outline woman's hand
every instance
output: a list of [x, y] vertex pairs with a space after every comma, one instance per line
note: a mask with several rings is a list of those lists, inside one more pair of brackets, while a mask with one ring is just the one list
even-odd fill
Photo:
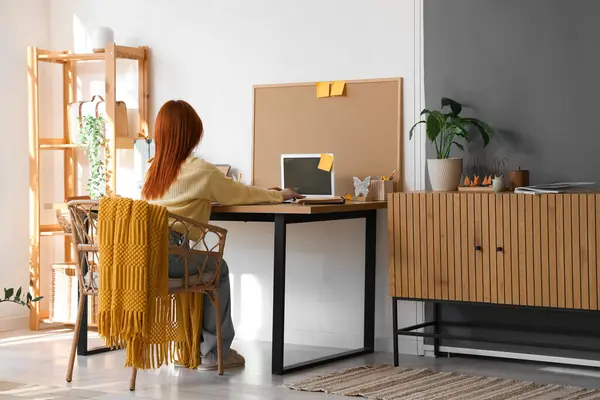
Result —
[[306, 197], [302, 195], [301, 195], [290, 189], [283, 189], [285, 190], [281, 190], [281, 192], [283, 196], [284, 202], [285, 200], [296, 199], [302, 199]]
[[291, 189], [282, 189], [278, 187], [273, 187], [268, 189], [269, 190], [278, 191], [282, 193], [284, 201], [286, 200], [297, 199], [302, 199], [306, 197], [297, 193]]

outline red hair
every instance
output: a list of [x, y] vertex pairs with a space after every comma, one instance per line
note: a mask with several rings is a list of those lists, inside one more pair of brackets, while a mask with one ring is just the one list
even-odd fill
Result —
[[156, 120], [154, 138], [156, 151], [155, 156], [148, 171], [142, 191], [142, 197], [148, 200], [157, 199], [164, 195], [177, 177], [182, 164], [191, 154], [193, 150], [199, 143], [203, 133], [203, 125], [201, 119], [191, 105], [181, 100], [172, 100], [165, 103], [159, 111]]

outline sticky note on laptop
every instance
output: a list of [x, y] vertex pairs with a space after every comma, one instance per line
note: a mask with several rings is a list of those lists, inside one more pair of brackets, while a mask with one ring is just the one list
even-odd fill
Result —
[[345, 81], [333, 81], [331, 87], [331, 96], [343, 96], [345, 91], [346, 83]]
[[321, 154], [320, 160], [318, 165], [318, 169], [325, 171], [330, 172], [333, 166], [334, 159], [333, 155], [329, 154]]
[[331, 96], [330, 95], [330, 83], [328, 82], [317, 82], [317, 98], [322, 98]]

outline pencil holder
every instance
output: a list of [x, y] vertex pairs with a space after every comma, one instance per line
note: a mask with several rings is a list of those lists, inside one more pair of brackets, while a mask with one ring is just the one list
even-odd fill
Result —
[[387, 201], [387, 195], [394, 192], [394, 180], [372, 180], [370, 186], [369, 193], [373, 201]]

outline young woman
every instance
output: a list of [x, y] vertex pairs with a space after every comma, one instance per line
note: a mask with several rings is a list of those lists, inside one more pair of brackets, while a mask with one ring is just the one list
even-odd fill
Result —
[[[301, 197], [292, 191], [276, 189], [266, 190], [236, 182], [228, 178], [214, 166], [197, 158], [192, 156], [192, 151], [199, 144], [203, 134], [203, 125], [200, 118], [192, 107], [184, 101], [169, 101], [161, 107], [156, 119], [154, 139], [156, 151], [148, 171], [142, 193], [143, 198], [154, 204], [165, 206], [170, 212], [205, 223], [209, 222], [212, 202], [217, 202], [224, 205], [266, 203], [280, 203], [288, 199]], [[235, 334], [231, 316], [229, 272], [227, 265], [223, 260], [219, 279], [220, 310], [214, 310], [209, 300], [204, 301], [201, 353], [202, 357], [202, 370], [216, 369], [217, 352], [215, 317], [215, 312], [220, 312], [222, 324], [223, 354], [225, 368], [245, 365], [245, 359], [230, 347]], [[183, 263], [180, 257], [169, 257], [169, 278], [181, 278], [184, 273]], [[171, 242], [180, 242], [182, 238], [171, 235]]]

